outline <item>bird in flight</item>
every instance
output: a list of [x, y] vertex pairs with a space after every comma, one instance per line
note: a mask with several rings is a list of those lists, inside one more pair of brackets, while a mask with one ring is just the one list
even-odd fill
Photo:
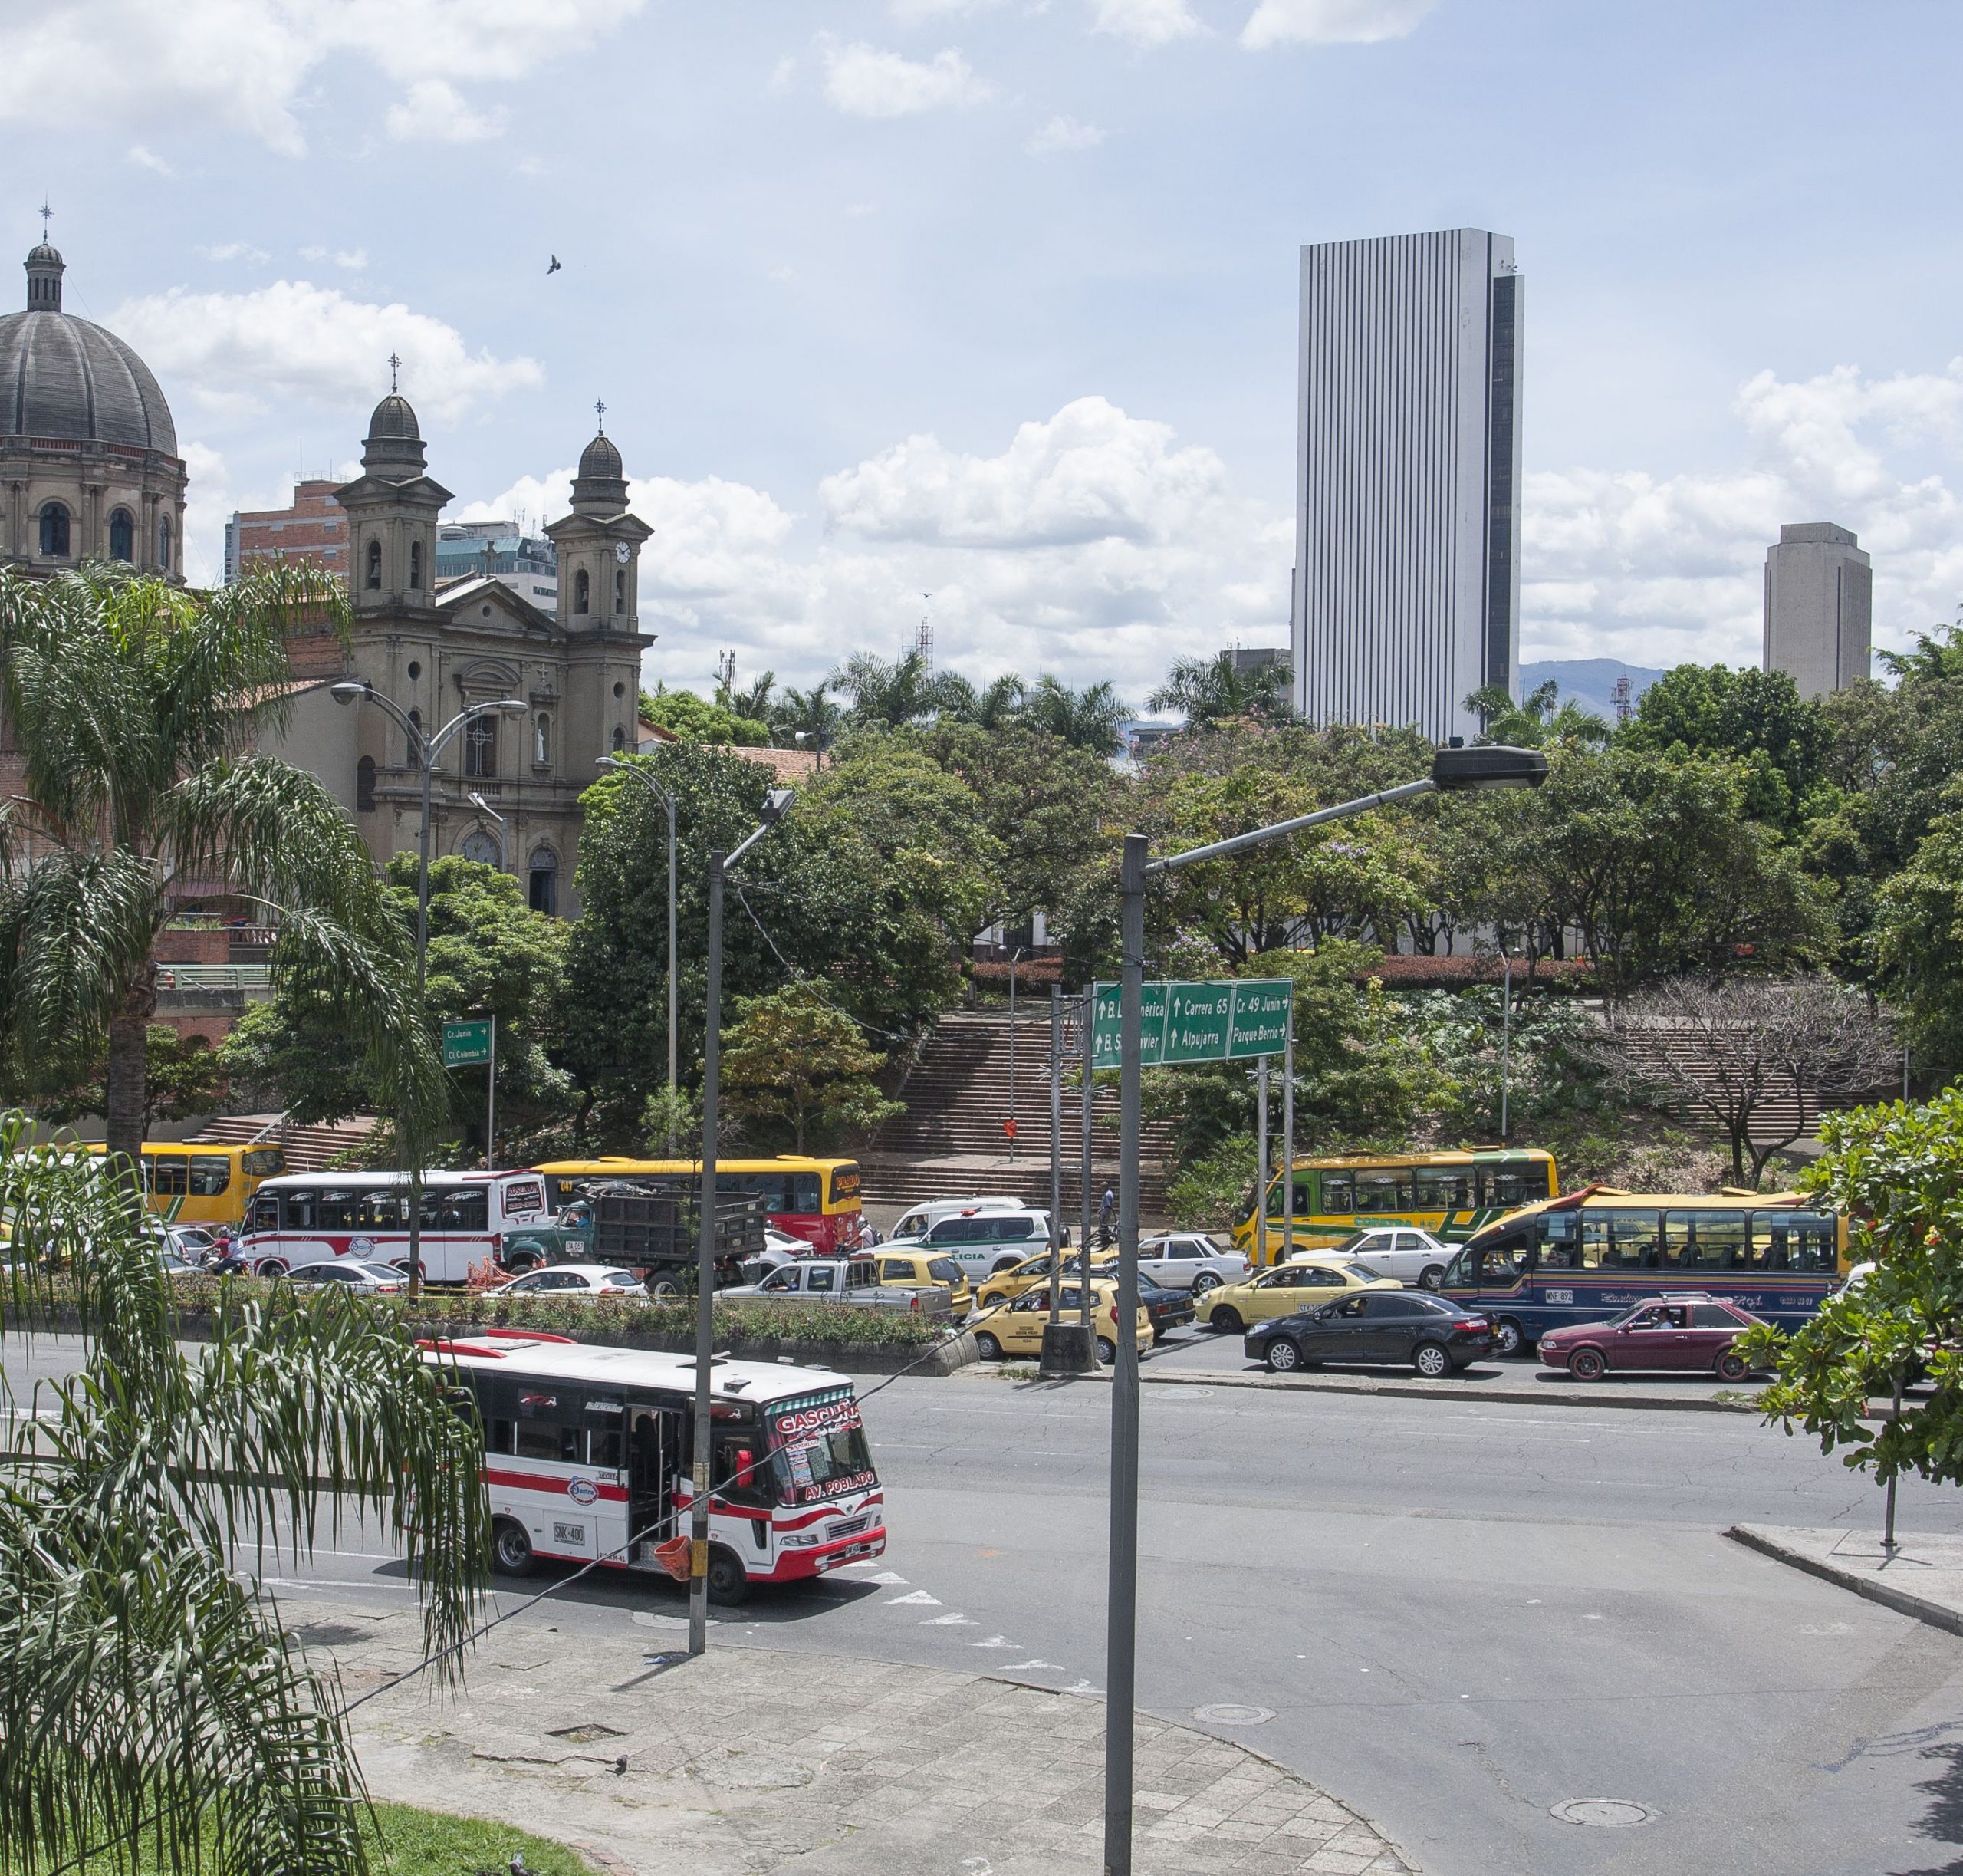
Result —
[[561, 270], [561, 265], [555, 254], [550, 255], [550, 262], [547, 272], [548, 277], [552, 274]]

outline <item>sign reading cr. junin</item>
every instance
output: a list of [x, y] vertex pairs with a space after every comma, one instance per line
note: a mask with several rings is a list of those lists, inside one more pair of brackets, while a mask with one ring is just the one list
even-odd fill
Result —
[[[1151, 982], [1142, 986], [1142, 1061], [1145, 1066], [1172, 1065], [1245, 1058], [1284, 1052], [1292, 1005], [1292, 982], [1289, 979], [1207, 982]], [[1095, 985], [1092, 1061], [1094, 1068], [1119, 1066], [1120, 985], [1100, 981]]]

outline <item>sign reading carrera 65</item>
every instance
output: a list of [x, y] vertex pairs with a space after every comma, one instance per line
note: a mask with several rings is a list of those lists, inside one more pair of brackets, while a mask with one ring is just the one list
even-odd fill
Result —
[[[1142, 988], [1142, 1061], [1146, 1067], [1218, 1061], [1284, 1052], [1292, 1007], [1292, 983], [1289, 979], [1146, 982]], [[1120, 985], [1101, 981], [1095, 985], [1092, 1060], [1093, 1068], [1115, 1068], [1120, 1064]]]

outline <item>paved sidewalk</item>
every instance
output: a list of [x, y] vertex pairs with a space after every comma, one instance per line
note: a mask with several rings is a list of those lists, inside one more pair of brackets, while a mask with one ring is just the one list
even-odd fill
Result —
[[1835, 1582], [1870, 1600], [1948, 1631], [1963, 1635], [1963, 1538], [1897, 1532], [1897, 1548], [1892, 1555], [1882, 1549], [1879, 1529], [1854, 1532], [1832, 1528], [1735, 1525], [1727, 1535], [1781, 1562]]
[[[472, 1662], [463, 1702], [437, 1704], [423, 1680], [381, 1696], [353, 1716], [360, 1761], [373, 1796], [507, 1822], [580, 1847], [612, 1876], [1093, 1876], [1101, 1864], [1103, 1702], [968, 1674], [715, 1644], [701, 1661], [662, 1654], [679, 1632], [666, 1624], [639, 1646], [514, 1624], [488, 1637]], [[1146, 1719], [1137, 1726], [1136, 1866], [1144, 1876], [1397, 1876], [1410, 1868], [1377, 1831], [1338, 1802], [1241, 1747], [1186, 1727]], [[281, 1598], [282, 1617], [317, 1656], [331, 1651], [351, 1700], [418, 1658], [419, 1618], [310, 1591]]]

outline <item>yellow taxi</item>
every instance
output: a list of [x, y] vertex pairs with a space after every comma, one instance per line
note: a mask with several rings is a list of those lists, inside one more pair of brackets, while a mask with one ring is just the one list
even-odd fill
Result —
[[957, 1318], [966, 1314], [975, 1300], [967, 1274], [953, 1259], [943, 1253], [880, 1246], [870, 1253], [877, 1266], [877, 1281], [882, 1285], [913, 1287], [935, 1285], [945, 1285], [950, 1292], [952, 1308]]
[[1312, 1259], [1300, 1259], [1258, 1272], [1245, 1282], [1216, 1288], [1205, 1300], [1205, 1318], [1212, 1329], [1236, 1334], [1254, 1323], [1277, 1318], [1348, 1294], [1369, 1289], [1400, 1289], [1402, 1286], [1392, 1279], [1361, 1277], [1351, 1264]]
[[[974, 1332], [978, 1350], [983, 1359], [995, 1359], [1005, 1355], [1040, 1357], [1048, 1308], [1047, 1286], [1029, 1289], [990, 1316]], [[1111, 1282], [1093, 1280], [1090, 1286], [1093, 1305], [1092, 1320], [1098, 1361], [1106, 1364], [1116, 1360], [1117, 1326], [1115, 1304], [1116, 1285]], [[1079, 1282], [1074, 1279], [1060, 1287], [1060, 1308], [1070, 1319], [1077, 1319], [1082, 1301]], [[1141, 1305], [1137, 1312], [1137, 1344], [1141, 1351], [1152, 1345], [1154, 1337], [1148, 1311]]]
[[[980, 1280], [975, 1295], [977, 1306], [985, 1310], [1019, 1296], [1038, 1284], [1047, 1285], [1052, 1254], [1046, 1250]], [[1065, 1252], [1064, 1274], [1067, 1278], [1080, 1269], [1080, 1252]]]

